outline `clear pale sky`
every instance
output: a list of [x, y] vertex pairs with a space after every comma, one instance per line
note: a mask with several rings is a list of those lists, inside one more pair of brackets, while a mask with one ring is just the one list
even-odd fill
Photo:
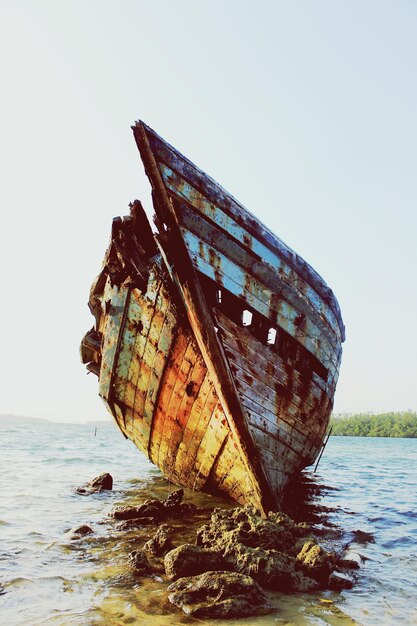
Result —
[[348, 333], [334, 408], [339, 412], [417, 409], [417, 244], [417, 125], [416, 120], [417, 4], [411, 0], [245, 1], [241, 0], [109, 1], [104, 0], [34, 1], [2, 2], [0, 20], [1, 116], [1, 330], [0, 412], [72, 421], [106, 418], [106, 411], [97, 395], [97, 378], [86, 374], [77, 350], [82, 336], [94, 323], [87, 306], [90, 285], [101, 266], [113, 216], [127, 213], [128, 202], [139, 197], [150, 210], [149, 188], [129, 126], [140, 117], [230, 191], [325, 278], [339, 300]]

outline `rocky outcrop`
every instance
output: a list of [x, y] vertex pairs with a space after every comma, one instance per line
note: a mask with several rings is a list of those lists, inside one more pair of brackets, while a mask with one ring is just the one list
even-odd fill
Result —
[[270, 513], [267, 519], [262, 518], [253, 507], [242, 507], [230, 511], [217, 509], [213, 513], [210, 524], [203, 526], [197, 533], [197, 544], [202, 547], [211, 549], [223, 556], [231, 569], [239, 573], [253, 577], [263, 588], [280, 591], [308, 591], [328, 587], [329, 577], [335, 567], [336, 561], [335, 556], [324, 551], [316, 542], [311, 533], [310, 527], [304, 523], [296, 523], [289, 517], [281, 513]]
[[76, 489], [76, 492], [83, 495], [89, 495], [95, 493], [99, 493], [108, 490], [112, 490], [113, 486], [113, 480], [112, 476], [108, 473], [103, 473], [90, 481], [81, 486]]
[[207, 572], [198, 576], [181, 578], [168, 587], [170, 602], [183, 610], [187, 614], [197, 618], [207, 618], [218, 619], [246, 617], [267, 614], [274, 610], [268, 602], [267, 597], [261, 588], [254, 581], [251, 577], [232, 572], [214, 571], [216, 572]]
[[296, 558], [301, 568], [305, 574], [316, 580], [325, 586], [335, 566], [335, 555], [324, 552], [323, 548], [313, 541], [306, 541]]
[[121, 507], [112, 511], [112, 517], [117, 520], [127, 520], [143, 518], [149, 518], [153, 520], [158, 520], [162, 518], [164, 514], [164, 506], [162, 501], [156, 500], [146, 500], [142, 505], [135, 507]]
[[373, 535], [370, 533], [363, 531], [359, 530], [355, 530], [354, 532], [353, 530], [354, 539], [356, 543], [365, 545], [369, 543], [375, 543], [375, 539]]
[[118, 527], [121, 530], [127, 530], [140, 527], [145, 525], [156, 524], [170, 518], [181, 518], [194, 513], [197, 509], [194, 505], [182, 502], [184, 491], [180, 489], [171, 493], [168, 497], [163, 500], [159, 500], [155, 499], [147, 500], [141, 505], [136, 507], [120, 507], [114, 510], [110, 515], [117, 520], [122, 520]]
[[[264, 590], [287, 592], [308, 592], [324, 589], [340, 590], [351, 588], [354, 582], [345, 572], [357, 564], [351, 564], [347, 558], [327, 552], [320, 546], [307, 523], [297, 523], [284, 513], [271, 513], [264, 519], [254, 507], [240, 507], [233, 509], [215, 509], [207, 523], [196, 530], [196, 544], [192, 544], [192, 533], [179, 531], [189, 541], [175, 548], [172, 542], [174, 527], [179, 530], [178, 521], [187, 518], [194, 529], [199, 518], [207, 520], [208, 511], [183, 503], [183, 489], [178, 489], [162, 500], [147, 500], [136, 507], [121, 507], [114, 510], [111, 516], [119, 522], [118, 529], [139, 529], [137, 534], [133, 539], [136, 543], [141, 536], [143, 549], [132, 552], [128, 563], [138, 576], [148, 576], [156, 573], [176, 582], [170, 585], [170, 601], [186, 613], [196, 617], [225, 618], [263, 614], [271, 611]], [[171, 527], [162, 523], [150, 539], [145, 527], [169, 519], [174, 520]], [[147, 559], [146, 552], [151, 559], [151, 564]]]
[[152, 555], [158, 557], [163, 556], [174, 548], [172, 541], [170, 537], [170, 527], [164, 524], [158, 528], [155, 536], [145, 543], [144, 549]]
[[136, 550], [131, 552], [128, 558], [128, 564], [130, 568], [134, 570], [135, 574], [139, 576], [147, 576], [151, 575], [154, 571], [154, 569], [149, 562], [146, 555], [142, 550]]
[[336, 572], [332, 572], [329, 576], [327, 586], [330, 589], [336, 591], [340, 591], [344, 589], [351, 589], [353, 586], [353, 582], [351, 579], [344, 575]]
[[92, 528], [90, 526], [86, 525], [81, 525], [77, 527], [75, 527], [69, 531], [68, 531], [67, 535], [68, 539], [72, 540], [76, 540], [81, 538], [94, 532]]
[[195, 576], [211, 570], [217, 570], [230, 569], [225, 559], [218, 553], [214, 551], [205, 549], [195, 545], [189, 544], [184, 544], [172, 550], [165, 555], [164, 562], [166, 575], [173, 580], [186, 576]]

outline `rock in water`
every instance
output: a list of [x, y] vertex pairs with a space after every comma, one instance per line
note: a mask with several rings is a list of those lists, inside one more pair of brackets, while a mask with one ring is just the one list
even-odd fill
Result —
[[339, 591], [345, 589], [351, 589], [353, 586], [353, 581], [349, 578], [341, 574], [336, 572], [332, 572], [329, 577], [328, 582], [328, 588], [332, 590]]
[[75, 527], [69, 531], [68, 531], [67, 535], [70, 540], [76, 540], [94, 532], [92, 528], [90, 526], [86, 525], [81, 525], [77, 527]]
[[182, 502], [183, 497], [184, 493], [183, 489], [178, 489], [173, 492], [167, 496], [167, 497], [163, 502], [165, 507], [168, 508], [174, 509], [178, 507]]
[[305, 524], [297, 524], [283, 513], [270, 513], [268, 519], [262, 518], [256, 510], [250, 506], [236, 508], [232, 510], [215, 509], [212, 515], [210, 524], [204, 526], [199, 529], [197, 535], [197, 544], [207, 547], [214, 547], [228, 553], [233, 550], [236, 545], [240, 544], [250, 547], [266, 550], [275, 550], [296, 555], [300, 551], [294, 547], [301, 540], [303, 544], [311, 534], [309, 526]]
[[[182, 488], [173, 492], [166, 498], [162, 500], [151, 499], [138, 506], [132, 507], [118, 507], [112, 511], [111, 516], [117, 520], [123, 520], [118, 526], [118, 530], [128, 530], [140, 528], [146, 525], [155, 525], [163, 521], [168, 518], [182, 518], [193, 515], [197, 511], [197, 507], [190, 503], [183, 503], [182, 500], [184, 493]], [[170, 550], [174, 546], [166, 547], [166, 551]]]
[[134, 570], [137, 575], [142, 576], [147, 576], [153, 573], [154, 571], [146, 556], [144, 552], [140, 550], [130, 552], [128, 559], [128, 563], [130, 567]]
[[369, 543], [375, 543], [375, 539], [373, 535], [370, 533], [364, 531], [358, 530], [357, 530], [353, 532], [353, 533], [355, 540], [357, 543], [365, 545]]
[[333, 569], [335, 564], [335, 560], [334, 555], [325, 552], [322, 547], [312, 541], [307, 541], [297, 556], [297, 559], [300, 564], [301, 568], [305, 574], [317, 580], [325, 586]]
[[154, 556], [161, 556], [172, 550], [174, 547], [171, 539], [169, 535], [169, 526], [162, 524], [159, 528], [153, 538], [146, 542], [144, 546], [144, 549]]
[[231, 572], [213, 571], [193, 577], [186, 577], [180, 579], [168, 587], [170, 602], [182, 609], [185, 613], [194, 617], [223, 618], [234, 618], [264, 615], [275, 610], [267, 601], [267, 596], [251, 577]]
[[193, 576], [213, 570], [218, 570], [229, 569], [226, 562], [219, 553], [190, 544], [184, 544], [172, 550], [166, 554], [164, 561], [165, 571], [168, 577], [174, 580], [181, 577], [188, 576]]
[[77, 488], [76, 492], [84, 495], [88, 495], [94, 493], [98, 493], [107, 490], [112, 490], [113, 486], [113, 480], [112, 476], [108, 473], [103, 473], [93, 479], [89, 482]]
[[148, 518], [152, 519], [152, 523], [156, 520], [162, 519], [165, 515], [165, 511], [163, 503], [160, 501], [155, 499], [153, 500], [146, 500], [142, 505], [134, 507], [119, 507], [112, 512], [112, 518], [119, 520], [129, 520], [143, 518]]

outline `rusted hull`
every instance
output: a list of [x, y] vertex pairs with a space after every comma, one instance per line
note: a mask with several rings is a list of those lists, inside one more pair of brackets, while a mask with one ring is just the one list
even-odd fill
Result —
[[114, 221], [111, 243], [100, 275], [90, 293], [90, 307], [97, 321], [82, 343], [82, 357], [88, 368], [99, 375], [99, 393], [121, 429], [173, 482], [199, 490], [220, 491], [243, 503], [252, 503], [264, 511], [278, 507], [283, 487], [294, 472], [313, 462], [321, 449], [330, 416], [341, 358], [344, 329], [337, 301], [323, 280], [299, 257], [215, 183], [141, 122], [133, 130], [152, 187], [158, 232], [154, 238], [140, 203], [133, 204], [131, 217]]

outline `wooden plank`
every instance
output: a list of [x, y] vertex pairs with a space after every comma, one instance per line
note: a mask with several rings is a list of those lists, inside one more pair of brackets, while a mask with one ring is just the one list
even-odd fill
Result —
[[265, 409], [263, 406], [256, 402], [251, 398], [244, 396], [242, 399], [242, 403], [245, 408], [248, 421], [250, 425], [258, 425], [271, 434], [272, 437], [278, 438], [284, 442], [288, 442], [297, 454], [303, 454], [303, 450], [309, 447], [312, 440], [317, 439], [317, 429], [311, 428], [311, 424], [306, 424], [304, 433], [300, 432], [291, 416], [286, 412], [285, 408], [278, 408], [278, 413], [274, 413]]
[[139, 450], [148, 456], [148, 438], [143, 432], [141, 426], [141, 419], [137, 419], [139, 418], [132, 408], [126, 407], [125, 411], [126, 415], [127, 432], [128, 436], [135, 444]]
[[305, 400], [294, 394], [291, 388], [280, 384], [273, 378], [266, 374], [262, 376], [262, 370], [256, 370], [256, 364], [251, 364], [247, 362], [243, 362], [230, 358], [230, 353], [228, 353], [231, 368], [235, 376], [236, 384], [240, 392], [254, 399], [259, 403], [268, 408], [272, 412], [276, 411], [278, 406], [285, 405], [291, 415], [299, 419], [301, 431], [308, 416], [321, 424], [324, 419], [324, 415], [330, 406], [328, 402], [324, 405], [312, 406], [305, 402]]
[[148, 336], [148, 348], [152, 347], [152, 359], [150, 355], [150, 350], [147, 351], [149, 362], [142, 361], [141, 366], [141, 373], [135, 391], [134, 401], [132, 405], [134, 411], [133, 415], [135, 422], [135, 428], [137, 433], [146, 448], [149, 457], [148, 449], [150, 445], [150, 436], [156, 401], [159, 393], [162, 375], [169, 357], [170, 349], [175, 332], [173, 316], [167, 314], [160, 334], [157, 346], [154, 347]]
[[170, 353], [176, 331], [176, 318], [168, 309], [158, 342], [158, 348], [153, 365], [146, 394], [144, 408], [144, 419], [149, 428], [147, 435], [148, 437], [148, 447], [149, 449], [152, 426], [156, 403], [161, 389], [161, 382]]
[[190, 233], [184, 232], [183, 235], [195, 268], [238, 297], [246, 302], [248, 307], [253, 309], [271, 321], [271, 326], [276, 325], [284, 330], [293, 337], [319, 360], [333, 375], [338, 368], [338, 361], [340, 350], [340, 343], [335, 350], [313, 323], [306, 318], [302, 327], [297, 323], [298, 313], [291, 305], [277, 296], [264, 286], [260, 284], [225, 256], [216, 251]]
[[244, 403], [250, 426], [258, 428], [269, 435], [273, 439], [278, 441], [287, 446], [297, 455], [304, 458], [309, 455], [312, 447], [316, 448], [321, 445], [323, 438], [319, 436], [318, 429], [312, 431], [306, 424], [306, 435], [302, 438], [291, 422], [291, 417], [285, 414], [285, 409], [274, 419], [274, 415], [267, 411], [262, 411], [262, 408], [254, 402], [247, 399]]
[[177, 476], [191, 474], [193, 475], [192, 483], [194, 484], [195, 477], [197, 470], [195, 461], [200, 444], [209, 423], [211, 416], [219, 403], [216, 392], [207, 372], [202, 384], [186, 425], [183, 431], [183, 436], [178, 447], [175, 465], [175, 473]]
[[247, 406], [250, 401], [256, 403], [268, 419], [273, 420], [274, 415], [276, 420], [282, 420], [282, 427], [288, 430], [288, 427], [296, 429], [300, 433], [311, 429], [311, 435], [320, 431], [323, 425], [327, 424], [329, 413], [320, 414], [312, 409], [303, 411], [301, 410], [284, 397], [276, 395], [272, 397], [267, 395], [268, 388], [262, 385], [262, 382], [258, 380], [253, 380], [252, 385], [239, 384], [239, 391], [241, 395], [242, 404]]
[[129, 372], [134, 354], [135, 343], [138, 330], [138, 326], [143, 316], [143, 304], [141, 295], [138, 289], [132, 290], [127, 311], [127, 315], [117, 360], [117, 365], [114, 383], [114, 393], [118, 400], [132, 406], [132, 398], [128, 396], [134, 389], [126, 384], [129, 379]]
[[215, 491], [224, 491], [222, 485], [236, 463], [239, 463], [239, 456], [238, 452], [233, 444], [233, 438], [230, 433], [225, 446], [221, 451], [212, 468], [211, 474], [207, 484], [210, 484], [210, 490]]
[[250, 428], [259, 450], [267, 450], [271, 456], [269, 457], [273, 459], [273, 464], [272, 466], [287, 473], [287, 468], [289, 469], [289, 473], [291, 473], [291, 468], [300, 467], [304, 461], [304, 456], [296, 453], [292, 449], [289, 445], [277, 439], [271, 437], [269, 433], [265, 433], [262, 429], [253, 426]]
[[222, 409], [220, 404], [218, 403], [212, 415], [198, 448], [195, 462], [198, 469], [194, 480], [193, 489], [201, 489], [206, 482], [210, 474], [211, 470], [226, 439], [230, 431]]
[[321, 445], [323, 433], [327, 426], [327, 418], [323, 423], [319, 423], [315, 420], [311, 418], [307, 418], [304, 426], [304, 440], [302, 437], [303, 433], [300, 433], [300, 422], [288, 411], [288, 407], [284, 404], [280, 406], [279, 403], [275, 408], [275, 413], [265, 406], [267, 403], [264, 399], [259, 397], [257, 402], [251, 398], [242, 394], [242, 403], [246, 410], [249, 422], [252, 422], [251, 414], [256, 413], [259, 417], [259, 421], [272, 433], [277, 427], [281, 430], [285, 431], [287, 435], [297, 440], [298, 444], [306, 449], [311, 445]]
[[[153, 374], [155, 361], [159, 352], [158, 344], [170, 305], [170, 300], [164, 291], [162, 282], [155, 277], [153, 286], [149, 285], [145, 297], [141, 298], [142, 312], [142, 317], [140, 321], [140, 329], [137, 334], [134, 349], [134, 357], [131, 363], [128, 380], [132, 382], [134, 393], [132, 404], [137, 416], [144, 417], [146, 397], [150, 380]], [[150, 419], [143, 423], [144, 433], [150, 431]]]
[[258, 377], [257, 373], [262, 371], [261, 380], [273, 391], [281, 390], [284, 395], [291, 396], [295, 406], [307, 405], [313, 409], [319, 410], [329, 404], [330, 400], [326, 393], [317, 387], [312, 377], [303, 379], [294, 367], [284, 366], [282, 360], [278, 358], [276, 364], [271, 363], [258, 354], [241, 350], [242, 339], [246, 333], [239, 333], [236, 338], [231, 336], [223, 331], [220, 336], [226, 354], [230, 362], [235, 363], [249, 374]]
[[187, 347], [182, 359], [178, 363], [178, 374], [170, 396], [169, 402], [166, 408], [158, 455], [158, 466], [166, 473], [171, 472], [171, 464], [167, 464], [167, 459], [170, 459], [170, 445], [172, 436], [174, 431], [181, 428], [177, 421], [177, 416], [181, 403], [186, 392], [186, 386], [190, 372], [194, 365], [189, 357], [192, 350], [192, 337], [188, 342]]
[[[158, 294], [162, 286], [161, 280], [155, 276], [150, 275], [153, 284], [148, 284], [146, 293], [144, 294], [138, 289], [133, 290], [133, 297], [141, 311], [140, 319], [137, 323], [137, 331], [133, 348], [133, 357], [130, 364], [127, 380], [131, 382], [134, 389], [137, 389], [139, 378], [143, 375], [142, 366], [143, 356], [147, 342], [149, 333], [152, 323], [153, 317], [155, 313], [155, 304], [156, 294]], [[136, 411], [140, 412], [140, 409], [136, 408]]]
[[182, 360], [179, 365], [178, 375], [172, 391], [169, 403], [167, 407], [166, 412], [158, 457], [158, 464], [165, 473], [171, 466], [166, 467], [167, 457], [170, 458], [170, 444], [174, 431], [181, 428], [177, 421], [177, 416], [183, 399], [185, 395], [185, 389], [193, 364], [189, 357], [192, 338], [188, 343], [187, 348]]
[[165, 471], [169, 466], [171, 474], [175, 474], [177, 452], [185, 433], [185, 430], [189, 420], [194, 420], [193, 408], [207, 373], [207, 369], [195, 342], [191, 340], [185, 358], [191, 365], [183, 384], [181, 401], [178, 397], [175, 415], [171, 413], [172, 421], [169, 430], [170, 431], [165, 458], [161, 466]]
[[149, 457], [157, 466], [159, 452], [166, 414], [179, 372], [179, 367], [187, 348], [190, 338], [185, 332], [179, 332], [175, 338], [170, 356], [162, 377], [160, 391], [153, 417], [150, 440]]
[[[323, 333], [327, 333], [329, 341], [339, 343], [341, 339], [340, 329], [336, 318], [332, 310], [314, 290], [293, 270], [277, 256], [259, 242], [258, 251], [254, 256], [253, 246], [245, 247], [249, 235], [230, 218], [224, 215], [218, 215], [219, 210], [215, 206], [210, 210], [202, 211], [203, 204], [200, 200], [193, 209], [183, 202], [177, 200], [177, 208], [182, 227], [200, 238], [207, 244], [214, 246], [219, 252], [228, 256], [255, 278], [267, 285], [271, 290], [279, 293], [299, 311], [312, 319], [316, 325], [320, 325]], [[203, 218], [201, 214], [208, 218], [213, 216], [210, 222]], [[230, 229], [234, 235], [234, 240], [230, 236]], [[219, 228], [220, 223], [226, 232]]]
[[[220, 311], [216, 309], [213, 311], [217, 325], [221, 330], [222, 342], [234, 351], [239, 353], [251, 362], [256, 363], [260, 358], [260, 364], [264, 370], [279, 379], [281, 372], [288, 370], [288, 364], [284, 362], [280, 355], [254, 337], [246, 328], [237, 325]], [[328, 396], [330, 396], [332, 385], [332, 380], [329, 376], [327, 384], [323, 379], [313, 372], [311, 376], [311, 380], [313, 384], [311, 388], [316, 398], [321, 401], [321, 394], [325, 393]], [[291, 378], [301, 388], [306, 385], [302, 374], [295, 369], [291, 367]], [[282, 381], [286, 383], [289, 379], [286, 376]]]
[[121, 334], [123, 331], [123, 320], [125, 308], [130, 292], [128, 288], [111, 285], [110, 279], [107, 279], [102, 300], [104, 303], [108, 303], [108, 312], [106, 316], [106, 325], [101, 330], [103, 337], [102, 357], [99, 380], [99, 395], [108, 401], [111, 401], [112, 384], [114, 366]]
[[142, 123], [137, 123], [137, 127], [133, 129], [137, 138], [136, 128], [142, 127], [146, 131], [147, 139], [157, 160], [169, 166], [171, 170], [181, 177], [184, 182], [189, 182], [211, 202], [231, 216], [253, 236], [263, 242], [272, 250], [276, 252], [296, 271], [305, 278], [305, 279], [330, 306], [339, 320], [342, 336], [344, 335], [344, 328], [338, 303], [333, 293], [316, 271], [267, 228], [253, 215], [241, 205], [227, 192], [219, 185], [168, 144], [151, 129]]
[[200, 235], [183, 228], [182, 231], [187, 247], [192, 258], [199, 257], [204, 261], [214, 265], [215, 270], [220, 269], [234, 281], [241, 285], [267, 303], [269, 311], [268, 317], [273, 321], [275, 320], [274, 312], [280, 312], [280, 304], [283, 303], [290, 313], [293, 320], [303, 319], [295, 327], [315, 338], [324, 336], [332, 351], [338, 353], [341, 345], [340, 337], [330, 325], [325, 318], [321, 317], [306, 298], [295, 291], [294, 287], [289, 285], [276, 274], [275, 275], [262, 263], [251, 258], [238, 246], [216, 234], [216, 241], [212, 244], [204, 240]]

